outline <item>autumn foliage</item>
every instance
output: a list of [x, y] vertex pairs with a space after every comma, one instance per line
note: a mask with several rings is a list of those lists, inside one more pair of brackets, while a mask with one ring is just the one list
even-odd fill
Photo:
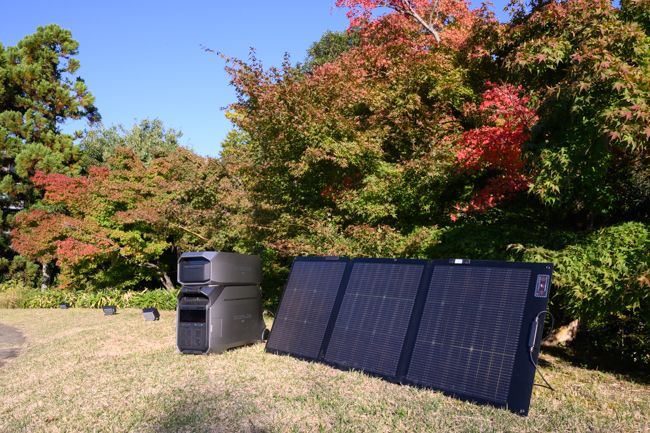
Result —
[[204, 244], [214, 241], [211, 233], [227, 220], [220, 214], [225, 210], [215, 200], [214, 190], [200, 186], [211, 180], [216, 188], [222, 176], [221, 167], [213, 160], [207, 160], [181, 149], [166, 157], [157, 158], [146, 164], [128, 149], [121, 149], [106, 167], [90, 167], [88, 175], [73, 177], [69, 175], [36, 173], [31, 180], [44, 191], [43, 209], [34, 209], [18, 215], [13, 235], [13, 248], [21, 254], [40, 262], [54, 261], [61, 269], [60, 285], [69, 285], [100, 287], [117, 282], [111, 280], [114, 272], [128, 272], [131, 280], [120, 283], [125, 287], [135, 287], [148, 280], [159, 280], [163, 285], [174, 287], [169, 274], [175, 263], [175, 257], [166, 262], [162, 256], [171, 248], [211, 248]]
[[[499, 86], [489, 85], [489, 89], [483, 93], [481, 103], [477, 106], [469, 107], [469, 112], [482, 119], [485, 125], [463, 132], [456, 155], [459, 163], [464, 170], [475, 173], [492, 172], [485, 184], [471, 199], [468, 204], [455, 206], [457, 210], [464, 213], [473, 212], [483, 212], [496, 206], [517, 192], [528, 189], [530, 180], [526, 172], [523, 146], [530, 137], [530, 131], [538, 119], [534, 109], [530, 107], [530, 98], [523, 94], [523, 86], [503, 85]], [[451, 219], [456, 220], [459, 215], [453, 214]]]
[[[392, 20], [401, 27], [410, 27], [417, 26], [421, 31], [437, 43], [441, 43], [449, 47], [460, 48], [468, 36], [475, 18], [475, 13], [470, 10], [470, 2], [466, 0], [336, 0], [336, 6], [349, 8], [347, 14], [352, 28], [359, 27], [366, 29], [365, 31], [373, 31], [374, 25], [386, 19]], [[388, 17], [375, 18], [374, 14], [381, 8], [386, 8], [396, 12]]]
[[[251, 219], [258, 241], [281, 258], [304, 254], [328, 254], [362, 256], [463, 257], [521, 259], [533, 248], [559, 249], [600, 227], [647, 219], [650, 207], [649, 104], [650, 50], [646, 15], [636, 2], [623, 2], [619, 9], [606, 0], [588, 1], [511, 2], [511, 20], [501, 24], [486, 7], [474, 10], [464, 1], [339, 0], [336, 5], [347, 8], [350, 21], [347, 43], [337, 45], [338, 56], [324, 45], [313, 51], [328, 53], [327, 62], [314, 58], [305, 70], [286, 59], [281, 67], [265, 69], [252, 52], [250, 60], [225, 59], [239, 97], [228, 112], [236, 128], [221, 155], [237, 162], [232, 168], [251, 202]], [[647, 312], [647, 305], [619, 305], [619, 310], [606, 309], [612, 323], [588, 323], [592, 330], [602, 325], [620, 329], [622, 316], [638, 337], [638, 308]], [[614, 276], [639, 300], [637, 267], [629, 263]], [[580, 297], [581, 312], [606, 307]]]
[[[64, 159], [20, 158], [36, 202], [15, 216], [11, 245], [20, 255], [55, 268], [57, 286], [76, 288], [141, 288], [159, 284], [173, 286], [173, 268], [178, 252], [190, 249], [224, 249], [261, 254], [265, 264], [265, 296], [271, 308], [277, 300], [292, 257], [307, 254], [397, 257], [463, 257], [514, 260], [553, 258], [559, 260], [556, 305], [560, 321], [578, 316], [590, 330], [617, 330], [615, 350], [644, 346], [629, 341], [647, 341], [647, 239], [650, 204], [650, 46], [647, 1], [625, 0], [615, 7], [608, 0], [510, 1], [510, 20], [500, 23], [487, 5], [475, 9], [465, 0], [336, 0], [336, 5], [347, 10], [351, 28], [344, 32], [329, 32], [313, 46], [303, 65], [286, 57], [281, 65], [266, 69], [253, 52], [247, 60], [222, 55], [238, 98], [226, 111], [233, 125], [218, 158], [202, 158], [178, 146], [179, 135], [164, 133], [159, 122], [145, 122], [128, 138], [118, 128], [88, 133], [64, 169], [56, 169]], [[5, 190], [17, 197], [13, 178]], [[607, 254], [599, 254], [599, 244], [607, 245]], [[582, 289], [586, 280], [589, 286], [589, 297]], [[590, 276], [581, 276], [587, 262]]]

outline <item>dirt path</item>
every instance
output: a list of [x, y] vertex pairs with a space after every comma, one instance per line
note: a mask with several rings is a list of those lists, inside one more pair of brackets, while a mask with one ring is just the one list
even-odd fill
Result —
[[0, 368], [4, 365], [7, 359], [14, 358], [18, 356], [20, 350], [20, 346], [25, 342], [25, 338], [22, 333], [22, 332], [15, 328], [0, 323]]

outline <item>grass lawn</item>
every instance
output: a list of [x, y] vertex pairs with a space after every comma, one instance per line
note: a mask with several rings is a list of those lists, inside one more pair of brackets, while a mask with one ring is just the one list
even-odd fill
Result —
[[484, 431], [595, 432], [650, 432], [650, 384], [623, 376], [575, 367], [564, 359], [542, 355], [543, 373], [556, 388], [556, 393], [535, 387], [529, 417], [521, 417], [506, 411], [454, 400], [437, 392], [396, 385], [355, 372], [344, 372], [322, 365], [264, 353], [262, 344], [232, 350], [223, 355], [189, 356], [176, 353], [174, 313], [163, 311], [159, 322], [145, 322], [139, 310], [121, 310], [117, 316], [103, 317], [101, 310], [72, 309], [68, 310], [0, 310], [0, 322], [20, 329], [26, 338], [18, 357], [8, 360], [0, 369], [0, 432], [53, 432], [104, 431], [108, 432], [247, 431], [315, 431], [384, 432], [403, 431], [480, 432]]

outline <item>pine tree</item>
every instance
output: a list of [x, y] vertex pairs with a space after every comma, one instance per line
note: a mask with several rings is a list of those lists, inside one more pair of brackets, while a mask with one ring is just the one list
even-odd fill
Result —
[[[37, 170], [49, 173], [56, 172], [73, 173], [79, 169], [79, 152], [73, 143], [74, 137], [61, 132], [60, 126], [68, 119], [86, 118], [91, 123], [98, 121], [100, 117], [94, 103], [94, 98], [88, 90], [83, 79], [74, 75], [80, 66], [76, 56], [78, 52], [78, 42], [73, 39], [71, 32], [56, 25], [49, 25], [38, 28], [35, 33], [24, 38], [15, 46], [5, 48], [0, 43], [0, 218], [0, 250], [5, 257], [10, 255], [7, 236], [15, 213], [31, 205], [38, 200], [40, 193], [28, 180]], [[47, 268], [44, 264], [43, 273], [47, 278]]]

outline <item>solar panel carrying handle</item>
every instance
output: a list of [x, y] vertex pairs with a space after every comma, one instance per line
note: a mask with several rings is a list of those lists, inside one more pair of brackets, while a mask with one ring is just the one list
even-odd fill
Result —
[[537, 337], [537, 334], [539, 326], [539, 315], [535, 317], [535, 318], [531, 324], [530, 330], [529, 332], [528, 347], [530, 351], [533, 351], [534, 349]]

